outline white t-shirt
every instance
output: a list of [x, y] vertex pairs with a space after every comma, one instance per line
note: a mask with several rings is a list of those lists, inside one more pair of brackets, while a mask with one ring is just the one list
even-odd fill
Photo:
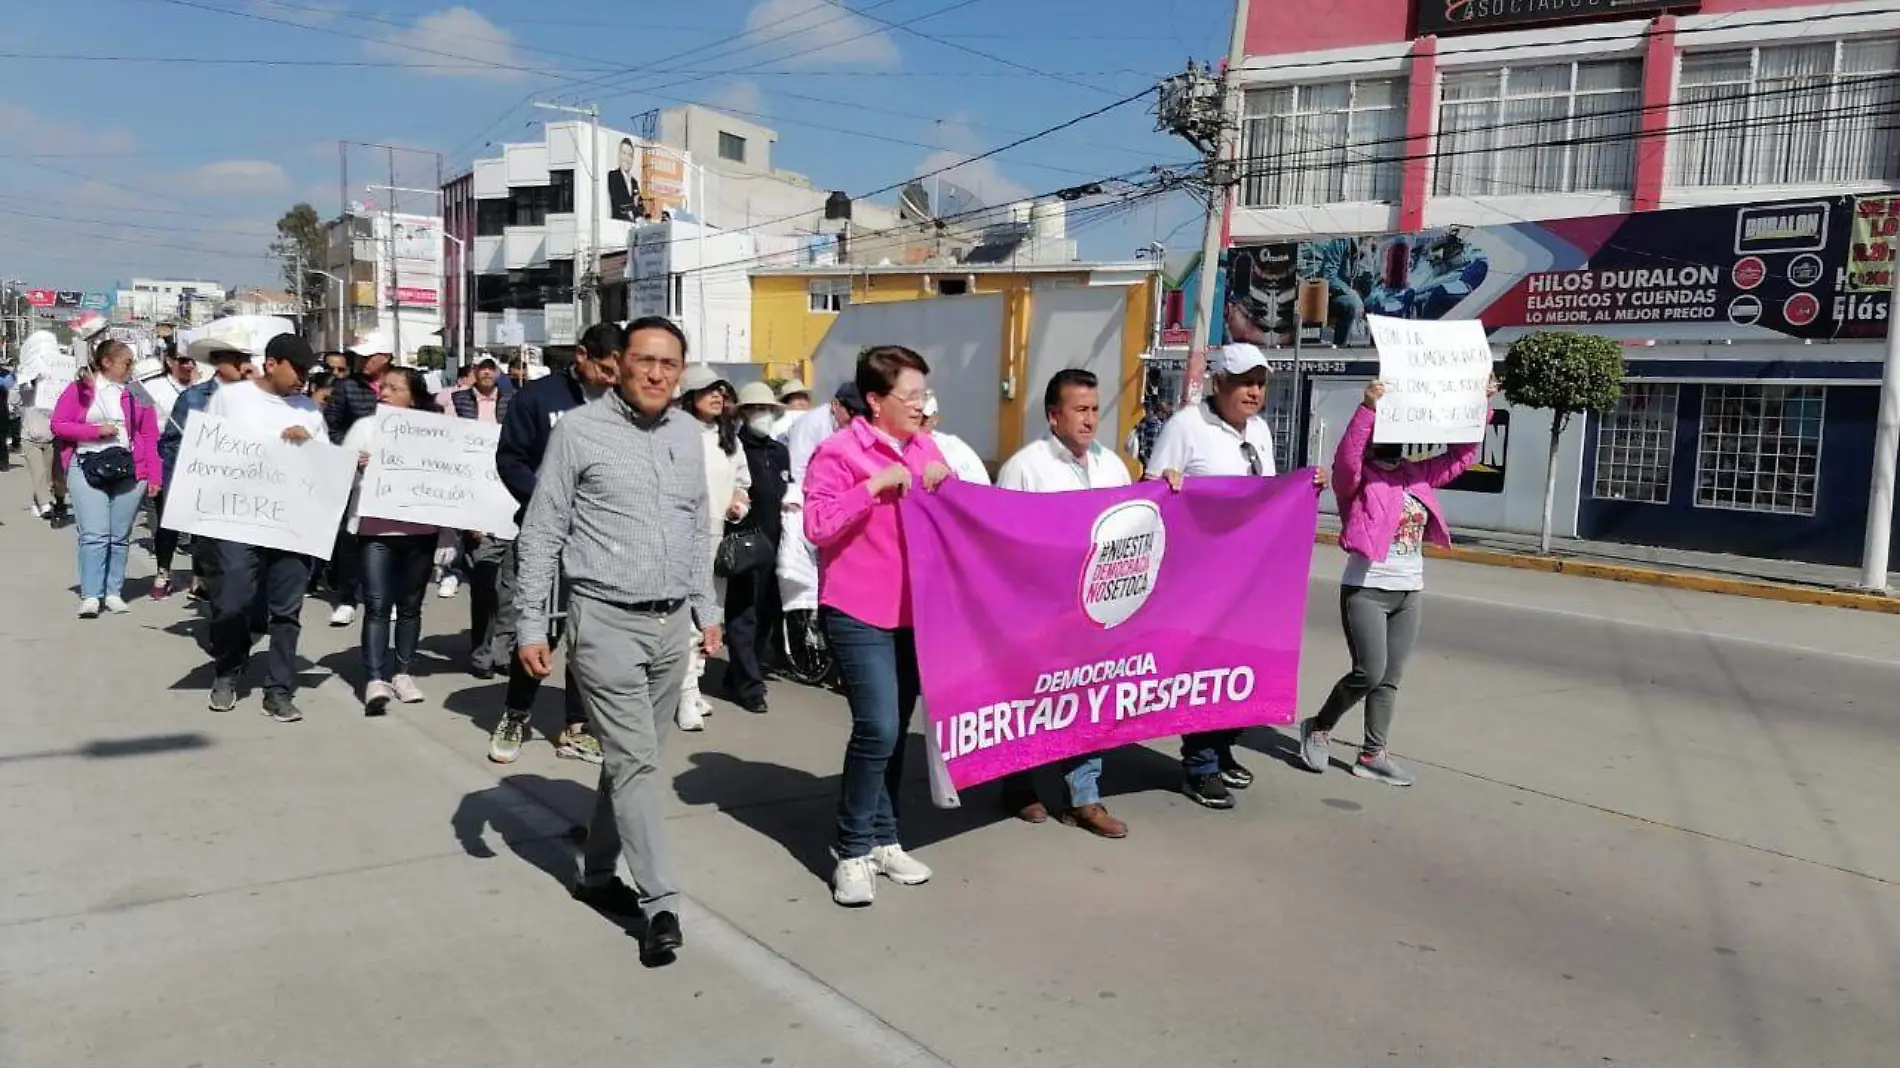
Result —
[[213, 392], [205, 410], [207, 414], [231, 419], [244, 424], [278, 431], [301, 425], [313, 438], [328, 442], [327, 431], [320, 411], [312, 400], [301, 394], [282, 397], [268, 392], [251, 380], [222, 386]]
[[1130, 482], [1129, 472], [1123, 462], [1098, 442], [1091, 445], [1084, 458], [1079, 458], [1067, 447], [1051, 436], [1027, 445], [1010, 458], [999, 471], [996, 484], [1000, 488], [1032, 492], [1059, 492], [1128, 486]]
[[1417, 498], [1408, 493], [1404, 497], [1401, 518], [1384, 561], [1375, 562], [1360, 554], [1350, 552], [1341, 580], [1342, 585], [1362, 587], [1397, 592], [1422, 590], [1424, 586], [1424, 565], [1423, 542], [1429, 519], [1429, 512]]
[[100, 376], [95, 376], [93, 401], [86, 414], [86, 423], [96, 426], [111, 423], [119, 424], [120, 433], [112, 438], [80, 442], [76, 446], [76, 452], [83, 454], [99, 452], [114, 447], [127, 448], [131, 431], [125, 424], [123, 402], [126, 390], [124, 385], [110, 381]]
[[795, 410], [787, 409], [776, 418], [771, 429], [770, 436], [779, 441], [783, 442], [791, 429], [802, 417], [811, 413], [812, 409], [802, 410]]
[[947, 464], [960, 480], [987, 486], [991, 484], [989, 473], [982, 460], [968, 444], [954, 435], [934, 431], [930, 436], [938, 446]]
[[[1268, 477], [1276, 475], [1273, 439], [1267, 422], [1256, 414], [1246, 421], [1244, 435], [1214, 413], [1209, 402], [1176, 412], [1165, 424], [1146, 465], [1147, 477], [1158, 478], [1167, 470], [1175, 470], [1186, 476], [1245, 476], [1253, 474]], [[1259, 462], [1259, 471], [1252, 470], [1245, 445], [1250, 445]]]
[[792, 424], [786, 432], [785, 439], [789, 455], [791, 475], [794, 483], [802, 484], [811, 459], [818, 447], [838, 429], [829, 407], [813, 409], [806, 413], [807, 418], [801, 418]]

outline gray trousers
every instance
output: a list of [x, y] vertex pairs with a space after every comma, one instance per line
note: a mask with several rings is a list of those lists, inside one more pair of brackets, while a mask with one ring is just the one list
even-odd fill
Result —
[[1385, 749], [1404, 668], [1414, 645], [1422, 614], [1422, 591], [1389, 591], [1363, 587], [1341, 586], [1341, 612], [1345, 635], [1352, 661], [1352, 669], [1338, 681], [1316, 718], [1316, 728], [1330, 732], [1353, 706], [1363, 699], [1366, 705], [1363, 750], [1371, 754]]
[[689, 610], [683, 607], [666, 616], [644, 613], [575, 594], [569, 603], [569, 667], [604, 757], [595, 809], [581, 853], [581, 879], [594, 884], [608, 880], [623, 850], [646, 916], [678, 909], [678, 891], [669, 877], [663, 828], [664, 803], [669, 786], [660, 769], [662, 737], [672, 729], [687, 668], [687, 635], [692, 629]]

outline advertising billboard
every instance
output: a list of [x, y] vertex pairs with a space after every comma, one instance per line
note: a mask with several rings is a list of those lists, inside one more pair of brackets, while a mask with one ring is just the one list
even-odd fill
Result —
[[630, 317], [663, 316], [670, 314], [671, 278], [671, 226], [663, 224], [650, 224], [634, 228], [628, 262], [628, 313]]
[[30, 289], [25, 292], [25, 299], [31, 307], [41, 309], [55, 307], [57, 298], [56, 291], [47, 289]]
[[1632, 17], [1669, 10], [1684, 12], [1699, 9], [1699, 0], [1418, 0], [1415, 12], [1416, 33], [1420, 35], [1465, 33], [1563, 22]]
[[659, 221], [686, 209], [689, 201], [687, 190], [687, 162], [683, 155], [663, 146], [649, 145], [643, 154], [642, 177], [645, 187], [646, 219]]
[[1625, 340], [1708, 341], [1882, 338], [1890, 312], [1885, 265], [1900, 247], [1900, 197], [1834, 198], [1706, 207], [1270, 245], [1236, 247], [1229, 253], [1223, 319], [1227, 339], [1287, 347], [1298, 318], [1304, 345], [1369, 346], [1366, 314], [1425, 320], [1480, 319], [1498, 342], [1535, 330], [1574, 330]]

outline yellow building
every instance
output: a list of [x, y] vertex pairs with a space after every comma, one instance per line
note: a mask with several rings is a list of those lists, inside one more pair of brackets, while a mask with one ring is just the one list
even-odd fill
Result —
[[[1062, 290], [1069, 299], [1082, 289], [1120, 300], [1119, 360], [1091, 365], [1104, 381], [1105, 398], [1116, 397], [1115, 412], [1104, 412], [1103, 443], [1113, 449], [1133, 423], [1141, 398], [1142, 354], [1148, 350], [1159, 292], [1153, 265], [1139, 262], [1118, 264], [956, 265], [806, 266], [758, 269], [751, 273], [751, 343], [755, 361], [779, 367], [800, 367], [808, 377], [829, 377], [812, 363], [830, 331], [852, 306], [974, 295], [1002, 296], [1002, 316], [993, 326], [1000, 370], [993, 440], [971, 443], [990, 461], [1005, 457], [1033, 437], [1040, 410], [1042, 383], [1029, 381], [1032, 369], [1049, 365], [1032, 351], [1038, 296]], [[890, 338], [896, 343], [919, 344], [907, 338]]]

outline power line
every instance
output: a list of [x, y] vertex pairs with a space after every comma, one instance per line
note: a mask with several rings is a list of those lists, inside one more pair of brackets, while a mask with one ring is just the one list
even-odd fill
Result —
[[[862, 17], [919, 38], [1031, 74], [1106, 95], [1115, 95], [1115, 91], [1036, 68], [1005, 57], [937, 37], [919, 30], [909, 24], [898, 24], [867, 12], [854, 12]], [[852, 11], [842, 0], [819, 0], [821, 2], [846, 11]]]

